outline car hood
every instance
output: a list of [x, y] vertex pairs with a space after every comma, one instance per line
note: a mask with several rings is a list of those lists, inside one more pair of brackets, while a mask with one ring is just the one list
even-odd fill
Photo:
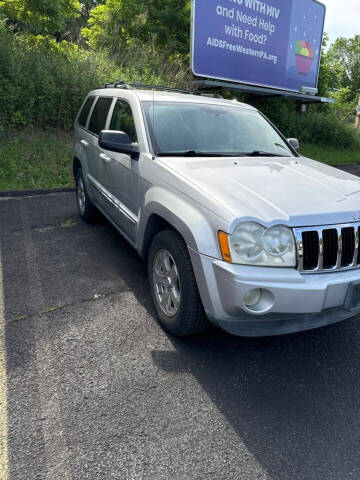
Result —
[[237, 219], [256, 220], [270, 226], [279, 222], [292, 226], [306, 226], [353, 222], [360, 219], [360, 179], [340, 170], [303, 157], [286, 157], [192, 158], [182, 158], [170, 157], [161, 159], [162, 163], [176, 174], [184, 193], [219, 213], [230, 222]]

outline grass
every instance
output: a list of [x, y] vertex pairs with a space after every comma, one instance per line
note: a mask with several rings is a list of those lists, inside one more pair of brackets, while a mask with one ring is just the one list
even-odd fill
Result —
[[[41, 130], [37, 129], [26, 129], [16, 132], [3, 129], [0, 133], [0, 190], [4, 191], [28, 189], [41, 189], [73, 186], [72, 165], [72, 133], [54, 129]], [[331, 147], [309, 144], [302, 144], [300, 152], [303, 155], [328, 164], [348, 164], [360, 162], [360, 151], [352, 150], [342, 150]]]
[[349, 164], [356, 163], [360, 162], [360, 150], [338, 149], [333, 147], [311, 144], [301, 144], [300, 152], [303, 156], [308, 157], [321, 162], [333, 165]]
[[3, 129], [0, 134], [0, 190], [44, 189], [49, 188], [73, 186], [72, 169], [72, 134], [54, 129], [43, 130], [33, 129], [25, 129], [19, 132], [9, 131]]

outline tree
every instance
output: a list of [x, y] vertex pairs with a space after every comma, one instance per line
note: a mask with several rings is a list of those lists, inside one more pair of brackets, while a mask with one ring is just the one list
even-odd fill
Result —
[[113, 52], [118, 52], [128, 45], [152, 43], [156, 46], [180, 53], [188, 53], [189, 49], [191, 0], [107, 0], [105, 4], [99, 6], [91, 11], [87, 29], [83, 29], [83, 34], [93, 48], [105, 48]]
[[341, 88], [342, 84], [341, 83], [343, 72], [343, 68], [341, 64], [333, 58], [329, 52], [327, 52], [327, 47], [329, 39], [328, 35], [325, 32], [323, 40], [321, 56], [321, 60], [319, 74], [318, 86], [319, 94], [323, 96], [329, 96], [335, 90]]
[[0, 1], [0, 13], [5, 16], [14, 27], [18, 30], [26, 30], [36, 34], [55, 34], [59, 32], [63, 32], [66, 28], [67, 22], [79, 15], [81, 11], [81, 6], [79, 0], [10, 0]]
[[331, 67], [334, 68], [341, 66], [342, 70], [341, 83], [341, 87], [349, 88], [355, 96], [360, 87], [360, 35], [356, 35], [352, 38], [348, 39], [341, 37], [336, 40], [331, 46], [327, 54], [327, 59]]
[[81, 43], [81, 33], [82, 29], [86, 27], [90, 16], [90, 12], [96, 8], [96, 7], [105, 2], [105, 0], [80, 0], [81, 6], [81, 11], [80, 15], [75, 18], [71, 19], [67, 26], [68, 30], [64, 37], [74, 43]]

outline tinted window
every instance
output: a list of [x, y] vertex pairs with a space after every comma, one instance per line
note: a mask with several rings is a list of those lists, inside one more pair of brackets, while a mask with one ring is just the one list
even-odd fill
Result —
[[132, 142], [137, 142], [137, 138], [135, 124], [131, 109], [131, 107], [125, 101], [118, 100], [115, 106], [110, 126], [110, 130], [121, 131], [127, 134]]
[[106, 121], [110, 106], [112, 102], [112, 98], [99, 98], [94, 108], [91, 118], [89, 126], [89, 130], [95, 134], [99, 135], [101, 131], [105, 129]]
[[83, 126], [84, 128], [86, 125], [87, 119], [94, 100], [94, 97], [89, 97], [85, 103], [80, 113], [78, 121], [79, 125]]

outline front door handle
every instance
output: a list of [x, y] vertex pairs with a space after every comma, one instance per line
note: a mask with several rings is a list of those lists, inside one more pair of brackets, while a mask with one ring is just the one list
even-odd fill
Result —
[[111, 162], [111, 158], [107, 155], [103, 153], [102, 153], [99, 155], [102, 160], [106, 163], [110, 163]]
[[81, 140], [81, 142], [80, 142], [84, 147], [88, 147], [89, 145], [89, 143], [85, 140]]

